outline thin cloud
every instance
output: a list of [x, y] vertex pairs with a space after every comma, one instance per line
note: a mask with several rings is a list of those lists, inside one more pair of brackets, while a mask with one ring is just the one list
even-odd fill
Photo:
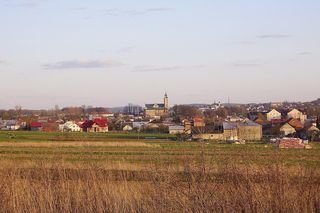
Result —
[[0, 65], [8, 65], [8, 61], [4, 60], [0, 60]]
[[232, 63], [232, 66], [235, 67], [240, 68], [244, 67], [247, 68], [254, 67], [258, 67], [264, 65], [264, 63], [256, 62], [236, 62]]
[[133, 46], [126, 46], [128, 47], [124, 47], [120, 49], [120, 52], [131, 52], [132, 51], [137, 47]]
[[174, 9], [172, 8], [166, 8], [162, 7], [164, 8], [150, 8], [146, 10], [149, 12], [161, 12], [170, 11]]
[[258, 35], [257, 38], [264, 39], [276, 39], [289, 38], [290, 36], [291, 35], [281, 34], [265, 34], [263, 35]]
[[299, 52], [298, 55], [311, 55], [313, 53], [309, 52]]
[[73, 7], [75, 8], [71, 8], [71, 11], [79, 12], [80, 10], [80, 12], [84, 11], [88, 9], [88, 7]]
[[109, 10], [104, 10], [104, 14], [110, 16], [119, 16], [121, 13], [122, 12], [118, 9], [107, 9]]
[[7, 6], [15, 7], [32, 8], [36, 7], [41, 3], [45, 2], [47, 0], [17, 0], [15, 1], [6, 1]]
[[202, 68], [200, 69], [205, 68], [207, 67], [204, 65], [192, 65], [191, 68]]
[[143, 15], [148, 13], [148, 11], [144, 10], [127, 10], [122, 12], [124, 13], [122, 14], [133, 16], [139, 15]]
[[183, 68], [178, 66], [166, 67], [150, 67], [138, 66], [134, 68], [133, 72], [163, 72], [174, 71], [182, 69]]
[[70, 61], [61, 61], [53, 63], [49, 63], [44, 65], [44, 68], [49, 70], [58, 69], [96, 69], [107, 68], [124, 65], [122, 63], [115, 61], [110, 60], [102, 61], [98, 60], [80, 61], [76, 60], [72, 60]]
[[18, 7], [23, 7], [32, 8], [38, 6], [36, 5], [39, 5], [34, 2], [27, 2], [19, 4], [15, 5]]
[[157, 8], [151, 8], [140, 10], [133, 9], [131, 10], [110, 9], [106, 10], [104, 12], [105, 15], [114, 16], [134, 16], [150, 14], [152, 13], [165, 12], [173, 10], [173, 8], [170, 8], [161, 7]]
[[239, 42], [238, 43], [238, 44], [245, 45], [249, 45], [256, 44], [252, 41], [241, 41]]

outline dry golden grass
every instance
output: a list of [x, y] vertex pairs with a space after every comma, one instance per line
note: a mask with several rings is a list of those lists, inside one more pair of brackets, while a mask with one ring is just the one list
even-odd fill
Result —
[[84, 142], [64, 141], [62, 142], [2, 142], [0, 143], [0, 147], [46, 147], [50, 148], [61, 147], [146, 147], [150, 148], [155, 147], [161, 147], [157, 144], [153, 144], [142, 142], [125, 142], [113, 141], [103, 142], [99, 141], [95, 142], [96, 141]]
[[222, 145], [209, 145], [204, 150], [196, 143], [179, 144], [170, 142], [109, 142], [24, 142], [14, 143], [4, 142], [0, 143], [0, 212], [180, 212], [320, 212], [320, 169], [317, 165], [320, 159], [319, 152], [315, 150], [276, 150], [271, 147], [267, 149], [248, 145], [243, 147]]
[[319, 176], [314, 170], [302, 169], [299, 176], [288, 174], [281, 165], [276, 165], [252, 171], [250, 167], [243, 168], [233, 164], [229, 164], [213, 168], [206, 166], [194, 167], [186, 164], [183, 172], [177, 171], [173, 168], [162, 169], [159, 172], [157, 165], [146, 171], [106, 170], [95, 166], [84, 168], [77, 166], [67, 169], [63, 163], [58, 163], [48, 168], [45, 162], [39, 162], [35, 167], [25, 168], [8, 168], [0, 170], [0, 205], [3, 212], [182, 212], [311, 212], [320, 211]]

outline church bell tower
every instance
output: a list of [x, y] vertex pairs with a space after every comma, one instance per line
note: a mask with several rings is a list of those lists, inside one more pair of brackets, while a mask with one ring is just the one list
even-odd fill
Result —
[[167, 93], [165, 91], [164, 100], [164, 105], [165, 109], [169, 109], [169, 101]]

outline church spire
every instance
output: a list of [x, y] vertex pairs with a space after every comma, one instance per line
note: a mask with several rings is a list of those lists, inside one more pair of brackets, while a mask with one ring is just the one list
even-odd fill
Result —
[[169, 109], [169, 102], [167, 92], [165, 92], [164, 99], [164, 107], [167, 109]]

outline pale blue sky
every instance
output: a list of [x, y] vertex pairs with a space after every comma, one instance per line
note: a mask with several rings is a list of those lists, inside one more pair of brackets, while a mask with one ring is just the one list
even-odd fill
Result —
[[0, 0], [0, 74], [1, 78], [0, 91], [0, 108], [12, 108], [18, 104], [26, 108], [50, 108], [57, 104], [63, 106], [86, 104], [96, 106], [117, 106], [129, 103], [143, 104], [162, 101], [164, 91], [167, 90], [171, 104], [182, 103], [210, 103], [216, 100], [227, 101], [228, 95], [233, 103], [310, 100], [319, 98], [320, 61], [320, 1], [316, 0], [163, 0], [154, 1], [150, 0], [90, 0]]

